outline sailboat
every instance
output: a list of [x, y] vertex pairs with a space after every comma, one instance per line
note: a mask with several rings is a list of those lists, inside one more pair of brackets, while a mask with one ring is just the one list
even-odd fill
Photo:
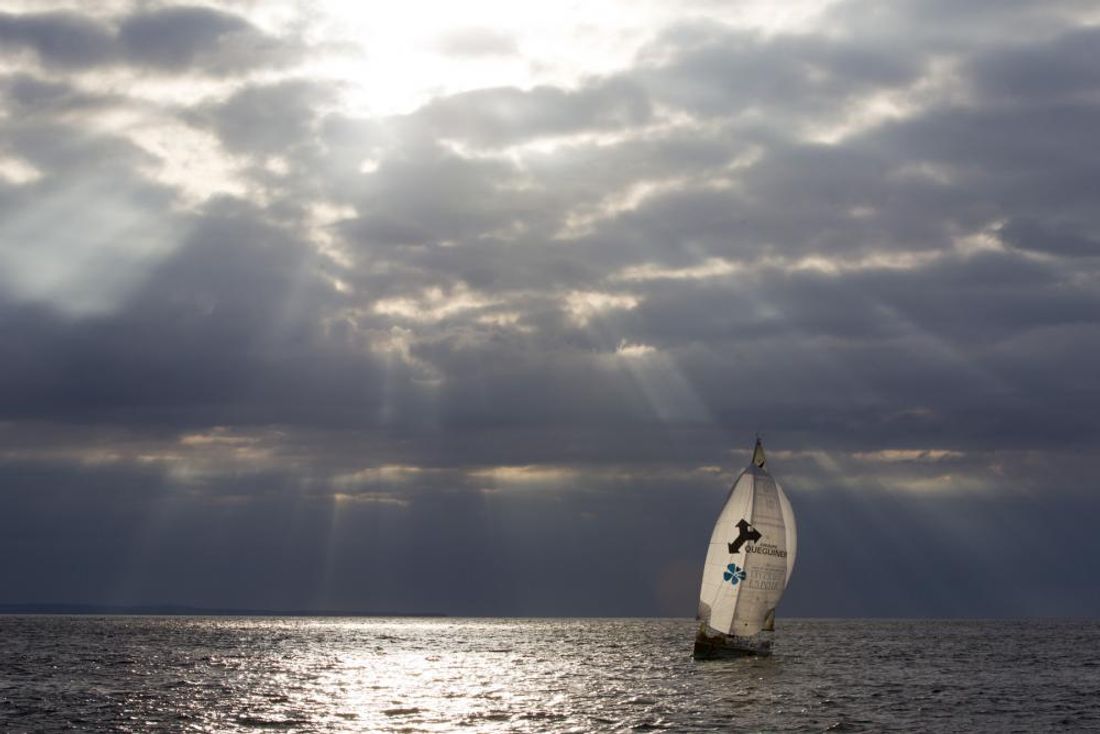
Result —
[[770, 654], [775, 610], [784, 592], [795, 561], [797, 536], [794, 515], [788, 499], [766, 468], [767, 461], [761, 440], [757, 437], [751, 462], [736, 480], [714, 526], [703, 571], [698, 614], [700, 621], [693, 652], [694, 659]]

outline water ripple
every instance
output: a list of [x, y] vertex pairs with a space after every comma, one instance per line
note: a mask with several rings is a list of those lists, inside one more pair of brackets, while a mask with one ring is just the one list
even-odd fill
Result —
[[15, 731], [146, 731], [154, 729], [200, 732], [286, 731], [291, 732], [589, 732], [722, 731], [871, 732], [875, 731], [1014, 732], [1100, 729], [1100, 672], [1093, 651], [1100, 649], [1100, 624], [1093, 622], [1041, 622], [788, 621], [780, 624], [774, 657], [697, 663], [689, 657], [694, 624], [687, 620], [497, 620], [0, 616], [0, 729]]

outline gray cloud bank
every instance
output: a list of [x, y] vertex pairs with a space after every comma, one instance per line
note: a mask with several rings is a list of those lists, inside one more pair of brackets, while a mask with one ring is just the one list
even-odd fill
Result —
[[[1098, 37], [1073, 4], [997, 6], [978, 19], [963, 8], [897, 4], [868, 22], [859, 3], [840, 3], [821, 19], [821, 33], [763, 35], [703, 21], [657, 30], [630, 68], [569, 87], [493, 88], [437, 97], [409, 114], [363, 119], [338, 110], [339, 88], [320, 79], [243, 80], [228, 93], [158, 111], [159, 119], [212, 139], [240, 168], [244, 190], [195, 202], [152, 172], [164, 161], [138, 141], [82, 124], [92, 112], [150, 104], [54, 74], [127, 64], [150, 76], [286, 69], [307, 45], [266, 35], [241, 16], [206, 8], [172, 7], [103, 20], [70, 13], [0, 14], [0, 39], [20, 67], [6, 72], [0, 151], [36, 173], [0, 176], [0, 518], [0, 601], [139, 602], [520, 614], [690, 614], [708, 526], [755, 430], [763, 433], [802, 521], [804, 551], [784, 610], [791, 614], [1003, 615], [1100, 613], [1090, 570], [1100, 558], [1095, 532], [1100, 360]], [[442, 50], [457, 56], [514, 53], [505, 38], [471, 31]]]
[[200, 6], [168, 6], [157, 9], [138, 11], [120, 18], [114, 25], [70, 11], [16, 14], [0, 12], [0, 38], [9, 53], [14, 50], [31, 51], [43, 66], [69, 70], [117, 64], [129, 64], [176, 74], [193, 70], [211, 73], [229, 73], [291, 62], [299, 56], [300, 46], [269, 36], [237, 14]]

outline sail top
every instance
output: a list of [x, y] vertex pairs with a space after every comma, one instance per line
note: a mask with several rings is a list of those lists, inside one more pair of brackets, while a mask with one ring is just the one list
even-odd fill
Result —
[[764, 468], [766, 461], [764, 449], [760, 438], [757, 436], [752, 458], [752, 464], [760, 468]]

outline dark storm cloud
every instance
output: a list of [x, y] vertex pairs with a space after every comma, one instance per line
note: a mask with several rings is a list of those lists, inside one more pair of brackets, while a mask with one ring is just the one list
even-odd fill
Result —
[[[133, 169], [153, 160], [152, 156], [128, 140], [119, 137], [88, 132], [56, 120], [45, 114], [44, 119], [21, 119], [3, 127], [6, 146], [42, 170], [52, 174], [71, 174], [75, 179], [86, 174], [94, 176], [100, 173], [116, 173], [126, 180], [141, 180], [140, 176], [134, 174]], [[72, 179], [65, 181], [61, 175], [49, 175], [39, 186], [66, 185], [74, 183]]]
[[972, 72], [976, 87], [992, 102], [1042, 104], [1057, 100], [1073, 100], [1100, 84], [1100, 31], [1090, 28], [1072, 31], [1059, 35], [1050, 43], [1039, 45], [1021, 43], [978, 58], [973, 65]]
[[413, 122], [423, 124], [429, 134], [438, 137], [466, 140], [478, 145], [496, 146], [540, 136], [563, 135], [591, 130], [615, 130], [644, 123], [652, 116], [649, 101], [641, 88], [626, 80], [611, 79], [590, 84], [577, 91], [568, 91], [555, 87], [537, 87], [529, 91], [507, 88], [477, 90], [439, 99], [429, 103], [414, 116]]
[[[368, 410], [374, 405], [370, 362], [321, 337], [322, 326], [312, 318], [332, 298], [319, 285], [316, 271], [300, 245], [266, 223], [251, 208], [230, 202], [213, 202], [202, 216], [178, 224], [189, 232], [176, 251], [150, 273], [144, 285], [128, 298], [117, 315], [73, 322], [41, 309], [9, 305], [3, 312], [4, 329], [26, 334], [25, 341], [7, 344], [9, 370], [4, 374], [4, 411], [8, 414], [62, 419], [66, 414], [110, 422], [128, 414], [130, 420], [179, 426], [217, 424], [224, 421], [279, 422], [293, 403], [301, 412], [296, 420], [309, 424], [312, 412]], [[47, 370], [35, 362], [34, 354], [53, 353]]]
[[224, 145], [233, 152], [258, 155], [279, 154], [294, 157], [298, 148], [314, 145], [320, 116], [317, 108], [335, 97], [331, 86], [298, 79], [293, 79], [273, 84], [247, 85], [233, 93], [228, 99], [185, 113], [186, 117], [196, 124], [211, 126]]
[[69, 12], [0, 14], [0, 39], [14, 47], [32, 50], [44, 66], [71, 69], [86, 69], [99, 66], [122, 64], [176, 73], [194, 71], [211, 74], [236, 73], [262, 67], [281, 66], [301, 58], [301, 46], [266, 34], [239, 15], [201, 6], [169, 6], [154, 10], [140, 11], [117, 19], [117, 25]]
[[100, 108], [120, 101], [117, 96], [92, 94], [63, 82], [41, 79], [29, 74], [18, 73], [0, 77], [0, 88], [3, 92], [7, 108], [13, 111], [23, 120], [36, 116], [52, 117], [82, 110]]
[[[64, 303], [70, 288], [0, 290], [0, 467], [4, 488], [0, 552], [31, 559], [0, 577], [10, 598], [492, 613], [691, 613], [702, 540], [754, 430], [763, 432], [800, 515], [804, 548], [830, 549], [802, 556], [788, 614], [1096, 614], [1085, 565], [1060, 564], [1055, 547], [1017, 543], [1039, 514], [1064, 527], [1065, 553], [1092, 560], [1099, 551], [1086, 519], [1095, 500], [1100, 323], [1097, 125], [1100, 121], [1093, 32], [1068, 20], [1074, 7], [1016, 3], [983, 9], [901, 3], [876, 9], [846, 2], [826, 12], [823, 33], [761, 35], [704, 22], [659, 29], [632, 66], [567, 87], [491, 88], [438, 97], [407, 114], [359, 119], [338, 109], [341, 89], [313, 78], [249, 82], [166, 115], [218, 140], [250, 192], [183, 206], [168, 183], [149, 180], [159, 158], [127, 139], [75, 126], [77, 112], [131, 103], [21, 70], [5, 78], [4, 154], [41, 172], [39, 178], [0, 177], [0, 255], [23, 257], [34, 242], [52, 267], [102, 249], [89, 208], [142, 212], [151, 223], [108, 240], [161, 239], [169, 245], [127, 266], [126, 289], [86, 277], [115, 296], [92, 310]], [[294, 43], [271, 40], [240, 17], [214, 10], [178, 7], [131, 14], [112, 27], [74, 15], [3, 16], [0, 34], [55, 68], [126, 62], [155, 73], [240, 70], [292, 58]], [[1042, 580], [1046, 601], [1009, 582], [1006, 566]], [[433, 584], [408, 584], [434, 564], [446, 547], [450, 573]], [[449, 52], [492, 51], [497, 39], [465, 39]], [[61, 31], [85, 40], [56, 52]]]
[[196, 68], [213, 73], [229, 72], [282, 63], [295, 55], [288, 44], [266, 35], [240, 16], [204, 7], [177, 6], [136, 13], [123, 19], [119, 26], [119, 40], [127, 57], [131, 62], [174, 71]]
[[1041, 42], [1072, 27], [1087, 25], [1082, 21], [1091, 10], [1089, 0], [1054, 0], [1044, 3], [1036, 3], [1029, 0], [1012, 0], [1008, 2], [988, 0], [959, 4], [944, 0], [907, 0], [886, 4], [869, 4], [860, 0], [849, 0], [830, 6], [822, 20], [829, 32], [850, 39], [871, 37], [892, 45], [901, 50], [919, 47], [938, 52], [960, 52], [970, 56], [980, 50], [1012, 45], [1015, 41]]
[[1062, 256], [1078, 256], [1093, 257], [1100, 256], [1100, 240], [1092, 239], [1078, 233], [1059, 228], [1048, 229], [1033, 221], [1025, 219], [1012, 219], [1001, 229], [1001, 235], [1007, 243], [1024, 250], [1028, 250]]
[[96, 21], [74, 13], [57, 12], [51, 13], [18, 15], [6, 13], [0, 14], [0, 40], [12, 47], [33, 50], [44, 65], [68, 68], [93, 66], [111, 62], [115, 56], [114, 36], [110, 28]]
[[521, 173], [510, 163], [496, 160], [470, 160], [433, 146], [410, 149], [406, 154], [384, 160], [374, 174], [367, 178], [354, 195], [359, 217], [345, 225], [353, 241], [384, 244], [416, 244], [474, 240], [515, 223], [532, 226], [548, 215], [541, 206], [545, 198], [539, 191], [524, 191], [514, 185]]
[[855, 43], [800, 36], [764, 38], [754, 33], [736, 31], [717, 25], [688, 25], [668, 31], [641, 53], [642, 62], [650, 61], [653, 68], [640, 70], [648, 85], [661, 100], [701, 115], [741, 115], [754, 112], [814, 114], [831, 113], [853, 102], [862, 92], [889, 90], [912, 82], [920, 75], [922, 56], [868, 39]]
[[[455, 614], [689, 615], [694, 607], [699, 557], [724, 492], [702, 476], [687, 482], [637, 482], [600, 494], [565, 492], [513, 494], [425, 493], [405, 505], [306, 498], [281, 476], [248, 476], [206, 484], [199, 492], [183, 492], [155, 470], [117, 470], [109, 467], [40, 469], [24, 465], [4, 469], [7, 513], [0, 517], [0, 554], [21, 561], [8, 567], [2, 601], [79, 599], [90, 603], [172, 603], [211, 607], [436, 612]], [[1005, 614], [1087, 616], [1098, 602], [1087, 566], [1063, 563], [1066, 553], [1088, 558], [1098, 552], [1085, 497], [914, 497], [862, 491], [827, 481], [815, 491], [790, 490], [800, 514], [801, 548], [829, 548], [829, 553], [803, 553], [783, 609], [786, 616], [997, 616]], [[1019, 540], [1035, 532], [1038, 527], [1059, 527], [1061, 542], [1023, 550]], [[250, 498], [247, 503], [216, 500], [221, 496]], [[39, 541], [44, 536], [56, 539], [48, 548]]]
[[[827, 275], [784, 276], [781, 269], [759, 273], [760, 284], [729, 319], [718, 316], [746, 281], [637, 283], [608, 281], [618, 269], [649, 262], [686, 268], [712, 254], [751, 264], [757, 258], [852, 251], [864, 254], [950, 247], [959, 234], [997, 221], [1011, 202], [981, 194], [1031, 186], [1027, 138], [1008, 116], [990, 142], [987, 121], [970, 111], [947, 108], [881, 126], [831, 147], [740, 133], [736, 127], [705, 131], [688, 139], [649, 137], [605, 146], [568, 146], [557, 155], [534, 156], [521, 167], [501, 159], [470, 159], [402, 133], [389, 140], [374, 171], [361, 176], [353, 190], [331, 191], [332, 199], [353, 204], [358, 215], [339, 226], [358, 266], [341, 275], [375, 300], [439, 286], [446, 295], [465, 283], [493, 302], [470, 316], [517, 308], [524, 324], [538, 326], [530, 336], [472, 324], [462, 314], [424, 323], [361, 311], [352, 330], [377, 336], [395, 324], [410, 331], [409, 357], [430, 365], [455, 385], [444, 384], [443, 396], [466, 394], [463, 373], [488, 360], [518, 366], [517, 396], [537, 384], [561, 386], [540, 391], [553, 399], [514, 402], [533, 416], [544, 410], [571, 416], [574, 406], [603, 405], [610, 415], [637, 415], [611, 406], [638, 400], [637, 391], [599, 389], [601, 401], [569, 393], [584, 371], [595, 371], [595, 386], [618, 377], [584, 355], [611, 352], [622, 340], [680, 351], [690, 373], [707, 374], [706, 358], [690, 352], [704, 344], [817, 334], [868, 344], [901, 330], [933, 335], [965, 351], [967, 340], [1001, 341], [1017, 331], [1082, 321], [1077, 312], [1094, 304], [1090, 291], [1068, 284], [1068, 272], [1007, 254], [944, 259], [899, 270], [871, 265]], [[846, 85], [821, 96], [840, 104], [849, 94], [911, 81], [917, 67], [910, 63], [879, 64], [868, 51], [796, 39], [767, 41], [710, 27], [667, 32], [658, 47], [667, 59], [641, 73], [642, 85], [596, 81], [575, 92], [494, 90], [438, 100], [406, 120], [390, 120], [391, 130], [431, 123], [435, 136], [505, 142], [603, 125], [597, 102], [618, 110], [619, 90], [627, 90], [627, 109], [649, 110], [643, 90], [664, 102], [680, 99], [649, 79], [682, 72], [736, 105], [738, 90], [725, 89], [710, 74], [742, 78], [746, 59], [794, 58], [773, 72], [782, 83], [739, 90], [750, 97], [794, 84], [776, 99], [796, 98], [802, 84]], [[304, 81], [246, 88], [203, 114], [228, 147], [259, 156], [280, 152], [306, 163], [325, 162], [313, 141], [324, 122], [317, 110], [325, 91]], [[732, 187], [712, 189], [705, 180], [660, 191], [622, 212], [600, 217], [568, 252], [551, 243], [568, 214], [583, 202], [632, 184], [703, 171], [706, 163]], [[575, 289], [629, 291], [641, 299], [639, 307], [596, 316], [588, 328], [571, 324], [561, 301]], [[516, 360], [511, 353], [538, 353], [556, 344], [576, 351], [575, 362], [553, 363], [569, 377], [559, 380], [536, 367], [543, 358]], [[899, 372], [921, 342], [912, 340], [874, 353], [879, 373]], [[914, 160], [963, 171], [956, 181], [934, 181], [895, 174]], [[718, 170], [750, 145], [763, 146], [760, 159], [742, 172], [731, 174]], [[864, 362], [868, 351], [839, 352], [838, 373]], [[478, 408], [447, 397], [443, 409], [472, 417]], [[649, 115], [633, 112], [619, 123], [644, 124]], [[377, 276], [369, 269], [382, 261], [388, 274]], [[1022, 141], [1025, 150], [1010, 150], [1008, 141]], [[807, 375], [801, 389], [811, 390], [815, 380]], [[542, 121], [543, 109], [561, 116]]]

